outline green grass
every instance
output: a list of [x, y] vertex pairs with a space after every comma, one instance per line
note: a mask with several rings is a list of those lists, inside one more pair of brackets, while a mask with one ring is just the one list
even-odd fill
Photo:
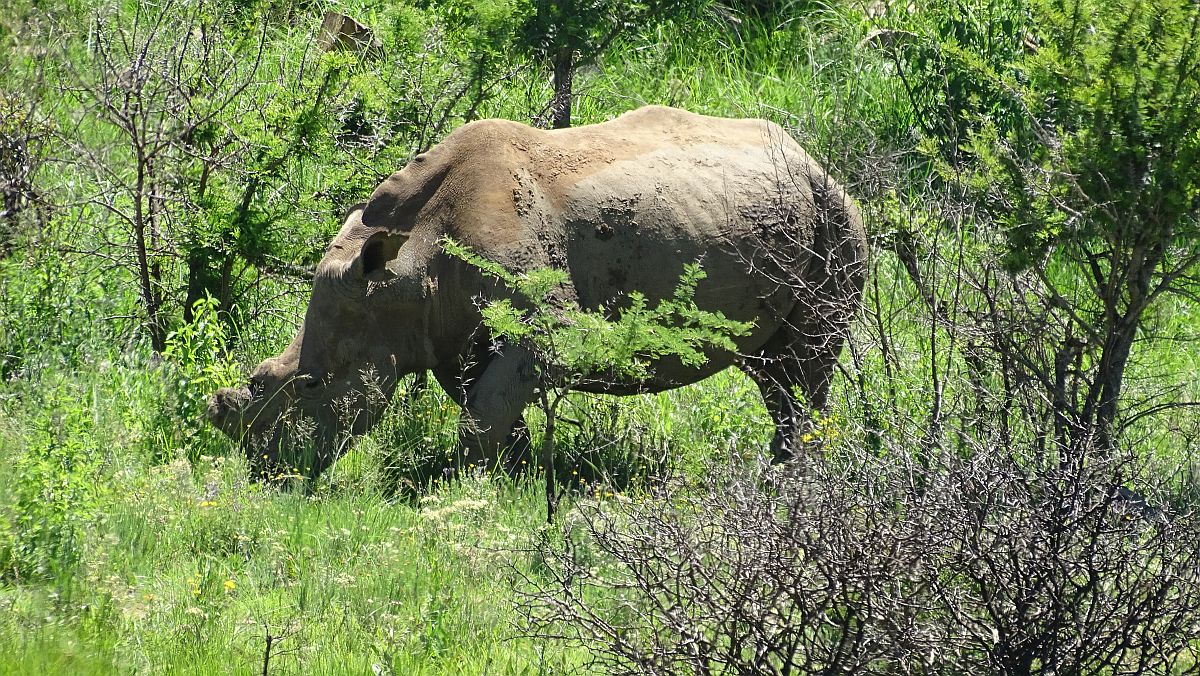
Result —
[[[582, 656], [516, 638], [515, 615], [508, 603], [514, 577], [534, 565], [516, 551], [540, 528], [539, 491], [507, 481], [475, 477], [441, 484], [418, 500], [389, 500], [372, 491], [318, 489], [313, 493], [269, 491], [247, 484], [243, 464], [234, 456], [205, 457], [193, 465], [182, 459], [151, 465], [137, 443], [122, 445], [120, 426], [93, 429], [94, 441], [112, 449], [97, 475], [70, 478], [104, 484], [88, 502], [89, 514], [43, 568], [28, 567], [0, 587], [0, 672], [89, 672], [248, 673], [260, 670], [268, 633], [280, 637], [272, 673], [453, 673], [558, 673]], [[98, 397], [57, 403], [98, 420], [119, 415], [116, 391], [97, 391]], [[5, 465], [20, 462], [21, 432], [5, 430]], [[0, 495], [19, 489], [10, 475]]]
[[[202, 433], [202, 422], [183, 417], [177, 367], [118, 354], [73, 369], [45, 367], [33, 378], [0, 386], [0, 463], [10, 469], [0, 479], [0, 673], [259, 672], [269, 636], [278, 637], [271, 673], [564, 673], [588, 663], [583, 650], [521, 638], [514, 593], [519, 578], [539, 575], [538, 563], [527, 551], [544, 526], [543, 488], [536, 473], [517, 481], [468, 473], [446, 481], [439, 472], [456, 439], [457, 410], [435, 384], [404, 406], [398, 403], [383, 422], [309, 490], [269, 490], [249, 483], [244, 462], [228, 442]], [[764, 450], [772, 428], [752, 381], [732, 370], [688, 388], [637, 398], [577, 397], [566, 410], [560, 430], [561, 479], [573, 489], [565, 508], [578, 497], [637, 489], [666, 466], [694, 471], [733, 452]], [[536, 434], [542, 422], [532, 407], [528, 416]]]

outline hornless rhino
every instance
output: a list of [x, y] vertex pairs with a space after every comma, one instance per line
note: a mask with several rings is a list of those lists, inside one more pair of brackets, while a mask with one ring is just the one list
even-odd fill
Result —
[[[865, 274], [866, 241], [860, 213], [838, 184], [780, 127], [767, 121], [712, 118], [664, 107], [644, 107], [602, 124], [546, 132], [502, 119], [467, 123], [378, 186], [366, 203], [353, 208], [318, 266], [305, 320], [287, 350], [257, 366], [247, 387], [215, 392], [207, 410], [212, 422], [235, 439], [246, 442], [256, 471], [287, 464], [315, 476], [334, 460], [352, 436], [367, 432], [381, 412], [401, 375], [429, 370], [460, 407], [464, 461], [515, 468], [528, 444], [522, 409], [536, 397], [533, 356], [519, 345], [496, 345], [481, 326], [480, 304], [506, 293], [492, 280], [441, 249], [447, 236], [514, 271], [553, 266], [569, 272], [567, 294], [584, 308], [617, 313], [626, 294], [638, 289], [653, 303], [673, 293], [685, 264], [699, 261], [707, 274], [695, 293], [698, 307], [754, 324], [734, 353], [713, 352], [702, 368], [685, 368], [675, 359], [658, 362], [651, 382], [605, 384], [593, 390], [621, 394], [658, 391], [695, 382], [736, 363], [757, 382], [777, 428], [771, 451], [777, 461], [788, 457], [809, 413], [803, 405], [821, 409], [847, 328], [858, 308]], [[298, 462], [296, 448], [308, 449]]]

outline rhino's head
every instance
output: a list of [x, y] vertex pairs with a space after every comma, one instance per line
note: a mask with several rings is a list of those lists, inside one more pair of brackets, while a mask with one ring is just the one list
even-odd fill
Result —
[[310, 303], [296, 337], [281, 354], [259, 363], [246, 387], [221, 389], [210, 398], [207, 414], [211, 422], [245, 448], [257, 479], [295, 473], [315, 477], [344, 451], [350, 438], [368, 431], [384, 408], [399, 376], [434, 366], [425, 324], [429, 313], [428, 242], [407, 242], [409, 233], [388, 227], [367, 227], [363, 222], [364, 205], [353, 208], [316, 270]]

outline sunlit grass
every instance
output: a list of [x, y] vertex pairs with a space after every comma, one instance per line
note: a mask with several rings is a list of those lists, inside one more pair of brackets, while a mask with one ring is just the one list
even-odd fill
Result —
[[[538, 492], [505, 480], [471, 477], [440, 484], [418, 500], [391, 501], [371, 491], [278, 492], [249, 485], [240, 459], [218, 455], [192, 465], [181, 459], [158, 465], [113, 464], [101, 479], [112, 486], [76, 545], [78, 564], [43, 581], [8, 583], [0, 589], [0, 664], [22, 672], [40, 668], [71, 672], [149, 669], [177, 673], [259, 672], [270, 634], [273, 638], [272, 672], [323, 673], [536, 673], [578, 661], [578, 655], [516, 639], [512, 606], [497, 600], [511, 597], [511, 577], [531, 564], [515, 553], [539, 526]], [[104, 417], [112, 410], [100, 399], [83, 403], [89, 413]]]
[[[157, 381], [168, 373], [139, 363], [120, 363], [70, 374], [44, 373], [41, 381], [8, 388], [38, 406], [48, 420], [74, 414], [92, 422], [90, 442], [107, 451], [97, 479], [105, 485], [71, 549], [75, 564], [41, 578], [0, 583], [0, 670], [87, 673], [147, 670], [172, 673], [259, 673], [271, 635], [273, 673], [555, 673], [587, 661], [583, 652], [521, 638], [512, 593], [520, 575], [536, 575], [538, 563], [523, 552], [543, 526], [542, 490], [535, 472], [518, 481], [468, 472], [401, 490], [387, 484], [413, 469], [395, 463], [450, 452], [457, 410], [434, 385], [392, 417], [309, 491], [266, 489], [248, 482], [245, 465], [233, 449], [187, 462], [182, 427], [164, 436], [164, 426], [134, 424], [170, 402], [155, 400], [170, 389]], [[567, 411], [579, 424], [563, 426], [564, 476], [575, 478], [569, 500], [638, 489], [652, 472], [701, 464], [734, 448], [764, 449], [771, 426], [751, 381], [730, 371], [702, 384], [662, 394], [622, 399], [582, 397]], [[5, 400], [2, 463], [16, 463], [29, 441], [28, 415], [14, 396]], [[0, 513], [11, 523], [13, 477], [0, 478]], [[406, 438], [415, 446], [408, 455], [397, 455], [389, 443]], [[599, 453], [587, 446], [605, 437], [612, 439]]]

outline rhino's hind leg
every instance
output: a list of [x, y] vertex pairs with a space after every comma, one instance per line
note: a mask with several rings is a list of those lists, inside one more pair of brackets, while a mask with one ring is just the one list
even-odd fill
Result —
[[795, 357], [761, 353], [742, 360], [741, 367], [758, 385], [766, 407], [775, 424], [775, 434], [770, 447], [773, 462], [784, 462], [792, 458], [806, 422], [807, 410], [796, 395], [794, 388], [800, 379], [799, 366]]
[[523, 418], [524, 409], [533, 399], [536, 386], [532, 356], [526, 349], [515, 346], [506, 346], [503, 351], [490, 357], [476, 380], [467, 383], [459, 426], [465, 464], [491, 468], [502, 468], [511, 475], [530, 465], [530, 446], [529, 433]]
[[775, 423], [776, 431], [771, 447], [773, 462], [784, 462], [793, 458], [805, 433], [812, 429], [813, 413], [821, 413], [827, 408], [830, 385], [844, 338], [845, 327], [826, 321], [811, 321], [811, 313], [796, 311], [757, 354], [744, 358], [741, 363], [742, 368], [758, 385], [767, 408]]

